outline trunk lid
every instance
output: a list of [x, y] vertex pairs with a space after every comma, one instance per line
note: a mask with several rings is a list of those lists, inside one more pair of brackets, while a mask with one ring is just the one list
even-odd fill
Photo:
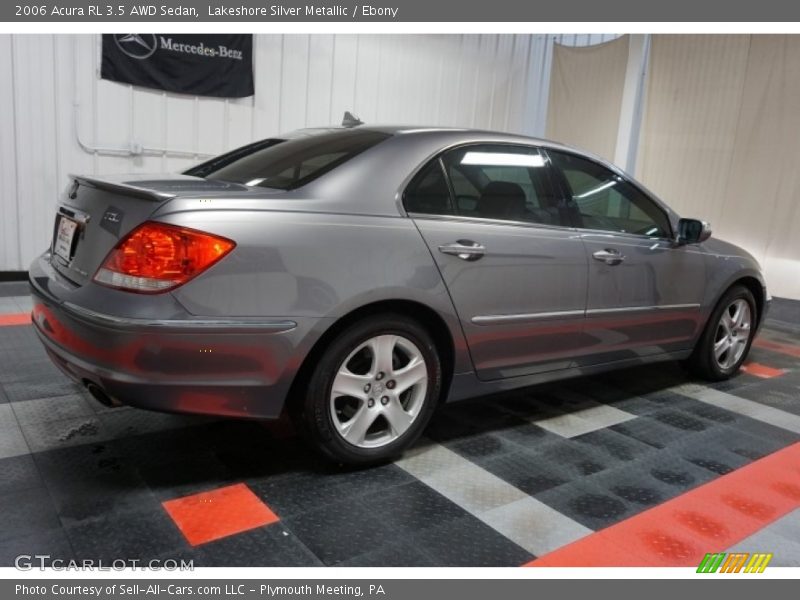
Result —
[[79, 286], [86, 284], [93, 276], [113, 247], [134, 228], [145, 221], [166, 202], [180, 196], [201, 196], [244, 191], [249, 189], [238, 184], [219, 181], [212, 181], [184, 175], [145, 176], [125, 176], [97, 177], [71, 176], [72, 182], [59, 201], [51, 245], [51, 263], [58, 272]]

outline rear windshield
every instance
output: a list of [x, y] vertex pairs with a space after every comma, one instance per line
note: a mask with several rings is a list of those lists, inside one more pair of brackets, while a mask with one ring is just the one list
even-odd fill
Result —
[[326, 173], [387, 138], [389, 134], [365, 130], [344, 130], [281, 141], [269, 140], [244, 147], [190, 169], [185, 174], [249, 185], [287, 190], [302, 186]]

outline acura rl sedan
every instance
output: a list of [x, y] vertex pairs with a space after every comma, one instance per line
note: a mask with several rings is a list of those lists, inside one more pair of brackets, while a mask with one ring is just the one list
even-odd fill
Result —
[[769, 300], [759, 265], [745, 250], [712, 237], [707, 223], [680, 217], [638, 182], [599, 158], [553, 142], [480, 130], [356, 126], [308, 130], [253, 143], [173, 176], [73, 177], [58, 204], [51, 247], [30, 266], [35, 328], [53, 362], [100, 401], [157, 410], [267, 419], [289, 414], [318, 449], [340, 463], [369, 463], [397, 455], [420, 435], [438, 404], [565, 378], [666, 360], [683, 360], [697, 374], [712, 381], [731, 377], [744, 361]]

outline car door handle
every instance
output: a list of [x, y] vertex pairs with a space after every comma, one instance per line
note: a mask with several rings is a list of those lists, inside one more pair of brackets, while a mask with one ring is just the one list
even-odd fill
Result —
[[461, 259], [467, 261], [475, 261], [483, 257], [486, 251], [485, 247], [478, 243], [471, 240], [458, 240], [457, 242], [439, 246], [438, 249], [442, 253], [456, 256]]
[[626, 257], [617, 250], [606, 248], [606, 249], [597, 251], [592, 254], [594, 259], [605, 263], [609, 265], [617, 265], [623, 262]]

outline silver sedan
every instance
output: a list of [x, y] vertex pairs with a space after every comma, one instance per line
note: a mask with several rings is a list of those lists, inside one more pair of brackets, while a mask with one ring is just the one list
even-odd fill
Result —
[[684, 360], [697, 374], [714, 381], [732, 376], [742, 364], [770, 300], [757, 262], [743, 249], [711, 237], [707, 223], [680, 217], [631, 177], [596, 157], [556, 143], [507, 134], [451, 129], [360, 126], [303, 131], [250, 144], [174, 176], [74, 177], [59, 200], [51, 247], [29, 267], [36, 330], [53, 362], [106, 405], [129, 404], [147, 409], [269, 419], [288, 413], [321, 451], [339, 462], [369, 463], [397, 455], [420, 435], [438, 404], [560, 379], [666, 360]]

